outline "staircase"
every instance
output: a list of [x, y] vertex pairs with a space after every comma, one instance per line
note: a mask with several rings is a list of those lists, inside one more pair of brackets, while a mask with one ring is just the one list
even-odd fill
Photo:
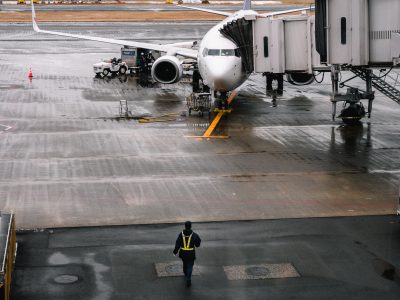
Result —
[[[400, 104], [400, 91], [393, 86], [389, 84], [381, 78], [371, 73], [372, 85], [374, 88], [386, 96], [399, 104]], [[367, 76], [366, 71], [365, 69], [361, 69], [351, 68], [350, 70], [356, 75], [365, 81], [367, 80]]]

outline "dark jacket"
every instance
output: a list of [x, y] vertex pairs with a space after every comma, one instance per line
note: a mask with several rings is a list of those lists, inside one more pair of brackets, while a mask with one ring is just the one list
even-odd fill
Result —
[[200, 247], [201, 240], [199, 236], [194, 232], [192, 230], [188, 230], [184, 229], [183, 233], [186, 237], [185, 240], [188, 241], [188, 237], [192, 234], [192, 236], [188, 248], [193, 248], [193, 250], [181, 250], [183, 249], [180, 249], [184, 247], [182, 233], [179, 234], [176, 241], [175, 248], [173, 252], [176, 256], [179, 250], [179, 256], [181, 259], [186, 261], [191, 260], [195, 260], [196, 258], [195, 251], [195, 247]]

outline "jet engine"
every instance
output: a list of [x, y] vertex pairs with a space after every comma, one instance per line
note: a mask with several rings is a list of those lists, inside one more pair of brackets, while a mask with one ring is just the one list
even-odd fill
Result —
[[159, 58], [154, 62], [152, 66], [151, 73], [153, 79], [161, 83], [170, 84], [178, 82], [182, 78], [183, 74], [183, 67], [181, 62], [174, 56], [165, 55]]
[[307, 85], [312, 83], [315, 79], [314, 75], [313, 74], [305, 73], [290, 73], [288, 74], [287, 75], [287, 81], [290, 83], [294, 85]]

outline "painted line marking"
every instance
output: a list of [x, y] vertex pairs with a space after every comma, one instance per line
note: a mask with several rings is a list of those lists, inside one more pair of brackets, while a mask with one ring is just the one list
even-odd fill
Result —
[[3, 131], [3, 132], [6, 131], [7, 131], [12, 128], [11, 126], [7, 126], [7, 125], [0, 124], [0, 126], [6, 127], [5, 128]]
[[[226, 111], [220, 111], [214, 119], [213, 121], [203, 135], [202, 138], [211, 138], [211, 135], [220, 121], [225, 112]], [[230, 105], [236, 95], [237, 95], [238, 91], [239, 90], [234, 90], [230, 95], [227, 100], [228, 105]]]
[[192, 138], [196, 138], [200, 140], [203, 139], [227, 139], [230, 137], [228, 136], [185, 136], [183, 137]]
[[396, 174], [400, 174], [400, 170], [396, 169], [392, 170], [385, 170], [378, 169], [374, 170], [370, 170], [370, 173], [381, 173]]

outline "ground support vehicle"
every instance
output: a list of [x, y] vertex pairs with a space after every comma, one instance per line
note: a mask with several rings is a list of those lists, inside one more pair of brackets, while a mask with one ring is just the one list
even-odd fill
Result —
[[97, 63], [93, 65], [93, 70], [96, 75], [101, 76], [99, 75], [107, 76], [110, 74], [116, 74], [118, 73], [122, 75], [122, 74], [126, 74], [129, 69], [128, 65], [120, 59], [112, 58], [114, 59], [109, 60], [105, 60], [101, 62]]

